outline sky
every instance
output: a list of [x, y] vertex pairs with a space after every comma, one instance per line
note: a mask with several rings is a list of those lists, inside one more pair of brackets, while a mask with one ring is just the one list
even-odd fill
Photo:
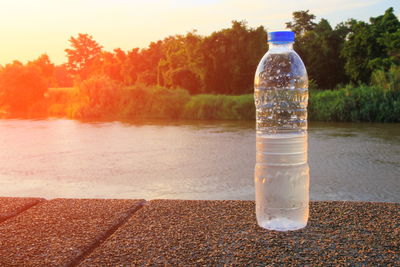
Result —
[[317, 22], [322, 18], [328, 19], [332, 26], [351, 18], [367, 21], [371, 17], [382, 15], [387, 8], [393, 7], [396, 15], [400, 18], [400, 0], [247, 0], [97, 0], [0, 0], [0, 61], [1, 65], [17, 60], [24, 62], [35, 59], [44, 53], [48, 54], [52, 62], [59, 64], [67, 62], [64, 50], [70, 46], [69, 40], [71, 36], [76, 36], [80, 33], [88, 33], [101, 45], [108, 51], [118, 48], [129, 50], [136, 47], [145, 48], [153, 41], [159, 40], [171, 35], [184, 34], [196, 29], [198, 34], [206, 35], [224, 28], [230, 27], [232, 20], [246, 20], [250, 27], [264, 26], [268, 30], [285, 30], [285, 22], [291, 21], [293, 11], [308, 10], [317, 17]]

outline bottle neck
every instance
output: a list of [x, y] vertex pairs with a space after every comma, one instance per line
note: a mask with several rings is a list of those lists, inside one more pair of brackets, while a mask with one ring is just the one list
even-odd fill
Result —
[[283, 43], [269, 42], [269, 51], [274, 52], [285, 51], [289, 50], [293, 50], [293, 43], [295, 42], [287, 42]]

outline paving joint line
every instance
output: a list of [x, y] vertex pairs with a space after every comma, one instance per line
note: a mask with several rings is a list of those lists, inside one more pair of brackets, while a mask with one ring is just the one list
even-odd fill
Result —
[[0, 224], [1, 224], [12, 218], [13, 218], [23, 213], [29, 209], [40, 204], [42, 204], [48, 201], [47, 199], [38, 199], [38, 201], [37, 202], [33, 202], [29, 204], [14, 212], [11, 212], [10, 215], [8, 215], [4, 217], [0, 217]]
[[109, 228], [105, 233], [101, 235], [84, 251], [79, 255], [71, 262], [69, 263], [64, 266], [73, 267], [77, 266], [98, 247], [104, 242], [122, 226], [131, 218], [133, 217], [136, 212], [146, 205], [147, 205], [147, 200], [143, 200], [131, 207], [132, 208], [127, 211], [127, 215], [114, 225]]

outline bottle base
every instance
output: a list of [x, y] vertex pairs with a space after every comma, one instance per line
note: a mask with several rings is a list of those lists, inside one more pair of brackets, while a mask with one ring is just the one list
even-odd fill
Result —
[[309, 215], [309, 208], [307, 205], [306, 207], [294, 208], [267, 208], [257, 213], [257, 221], [260, 227], [270, 230], [281, 231], [292, 231], [301, 229], [306, 227], [308, 221]]
[[303, 228], [306, 227], [307, 223], [308, 222], [296, 221], [285, 218], [276, 218], [267, 221], [263, 221], [258, 223], [260, 227], [270, 230], [283, 231], [289, 231], [298, 230]]

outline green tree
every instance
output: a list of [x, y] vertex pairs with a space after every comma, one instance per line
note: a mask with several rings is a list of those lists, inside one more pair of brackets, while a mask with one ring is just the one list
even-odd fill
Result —
[[91, 35], [78, 33], [78, 37], [71, 37], [69, 41], [72, 48], [70, 49], [65, 49], [66, 54], [67, 52], [68, 63], [67, 65], [72, 74], [77, 74], [81, 79], [85, 79], [90, 75], [92, 65], [96, 58], [101, 55], [102, 48], [93, 38]]
[[164, 57], [159, 61], [157, 70], [158, 74], [158, 84], [166, 86], [171, 88], [178, 87], [187, 89], [192, 94], [201, 93], [203, 86], [203, 71], [202, 58], [199, 50], [201, 46], [202, 38], [194, 32], [190, 32], [186, 36], [178, 35], [166, 38], [163, 42], [162, 49]]
[[314, 14], [309, 14], [309, 10], [305, 10], [307, 11], [296, 11], [292, 13], [293, 18], [293, 22], [287, 22], [285, 26], [295, 32], [297, 36], [303, 36], [306, 32], [313, 31], [317, 24], [312, 21], [316, 18]]
[[121, 82], [126, 85], [131, 85], [135, 84], [138, 78], [138, 73], [141, 72], [143, 66], [141, 63], [143, 62], [143, 58], [141, 54], [140, 53], [139, 48], [134, 48], [127, 52], [121, 68], [122, 81]]
[[54, 76], [55, 84], [51, 86], [58, 87], [72, 87], [73, 85], [73, 79], [70, 73], [66, 64], [62, 64], [54, 67]]
[[118, 48], [119, 49], [114, 49], [114, 53], [112, 52], [103, 51], [96, 59], [96, 68], [92, 70], [92, 74], [102, 75], [106, 76], [115, 81], [123, 82], [122, 72], [122, 68], [126, 59], [126, 55], [124, 51]]
[[7, 64], [0, 72], [0, 107], [12, 116], [28, 116], [38, 112], [34, 107], [36, 104], [44, 99], [44, 94], [47, 89], [46, 83], [39, 69], [35, 66], [29, 65], [23, 65], [21, 62], [15, 61], [11, 64]]
[[313, 82], [313, 86], [323, 89], [334, 88], [337, 84], [346, 82], [347, 78], [344, 69], [344, 59], [340, 55], [348, 29], [344, 24], [338, 24], [334, 30], [326, 19], [322, 19], [317, 23], [314, 22], [315, 16], [308, 11], [299, 11], [293, 12], [293, 22], [287, 22], [286, 26], [296, 33], [296, 41], [294, 47], [304, 62], [306, 66], [309, 77]]
[[45, 81], [47, 86], [54, 86], [56, 82], [55, 80], [54, 73], [55, 66], [50, 60], [49, 56], [47, 54], [43, 54], [40, 56], [35, 60], [31, 61], [28, 62], [28, 66], [30, 66], [37, 67], [40, 73], [40, 74]]
[[162, 47], [163, 41], [158, 41], [156, 42], [151, 42], [148, 48], [140, 50], [141, 58], [140, 62], [137, 62], [138, 66], [136, 67], [141, 71], [138, 71], [136, 78], [136, 82], [145, 85], [157, 85], [159, 80], [158, 73], [158, 65], [160, 61], [164, 56], [162, 51]]
[[396, 32], [385, 32], [378, 40], [378, 41], [381, 45], [385, 47], [385, 49], [387, 56], [388, 56], [386, 60], [388, 64], [393, 65], [400, 65], [400, 26]]
[[239, 94], [249, 93], [253, 91], [254, 72], [260, 59], [267, 50], [266, 32], [262, 26], [255, 29], [248, 28], [246, 22], [233, 21], [231, 28], [226, 29], [216, 32], [205, 38], [201, 48], [201, 52], [203, 56], [205, 92], [209, 93], [228, 94], [238, 95]]
[[344, 71], [344, 60], [340, 56], [340, 52], [343, 46], [346, 34], [346, 31], [341, 24], [333, 30], [329, 23], [326, 19], [321, 19], [314, 29], [304, 33], [304, 35], [297, 38], [298, 42], [296, 43], [295, 48], [305, 63], [309, 75], [309, 79], [314, 81], [319, 88], [326, 89], [335, 87], [338, 83], [342, 83], [346, 82], [347, 78]]
[[374, 18], [370, 18], [370, 22], [366, 23], [361, 21], [351, 20], [347, 23], [350, 29], [350, 31], [341, 54], [346, 59], [345, 69], [350, 78], [355, 82], [369, 83], [371, 75], [374, 70], [379, 69], [386, 71], [394, 64], [399, 64], [399, 53], [400, 33], [398, 33], [400, 28], [400, 22], [393, 12], [393, 8], [389, 8], [383, 15]]

